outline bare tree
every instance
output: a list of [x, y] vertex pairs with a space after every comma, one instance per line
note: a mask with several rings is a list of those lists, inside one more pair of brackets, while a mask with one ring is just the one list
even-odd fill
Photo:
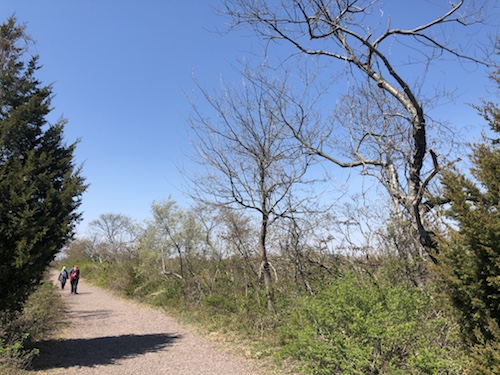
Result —
[[[285, 84], [276, 80], [272, 86], [284, 88], [280, 97], [270, 97], [257, 71], [251, 72], [247, 69], [243, 75], [242, 86], [238, 88], [223, 86], [221, 95], [212, 96], [200, 87], [203, 96], [215, 113], [213, 117], [206, 117], [194, 103], [191, 123], [195, 136], [193, 144], [197, 151], [198, 161], [205, 172], [190, 176], [196, 188], [196, 198], [217, 205], [254, 212], [260, 224], [258, 246], [261, 263], [260, 272], [263, 277], [267, 298], [268, 308], [272, 309], [273, 292], [272, 281], [272, 268], [268, 256], [268, 228], [276, 221], [302, 206], [301, 202], [311, 198], [308, 192], [298, 193], [299, 185], [305, 189], [308, 185], [305, 176], [307, 169], [311, 162], [311, 157], [303, 153], [301, 149], [297, 148], [287, 125], [281, 121], [280, 112], [285, 110], [287, 93]], [[294, 206], [289, 205], [287, 197], [297, 193]], [[306, 113], [298, 121], [307, 121]]]
[[148, 289], [148, 284], [162, 283], [160, 294], [168, 295], [172, 292], [171, 287], [182, 292], [186, 298], [204, 298], [207, 290], [211, 290], [211, 285], [207, 280], [209, 271], [205, 268], [207, 256], [207, 252], [212, 250], [210, 242], [211, 223], [204, 223], [205, 218], [202, 207], [183, 209], [174, 200], [170, 199], [152, 203], [151, 208], [152, 218], [145, 221], [146, 227], [142, 235], [139, 239], [138, 249], [139, 253], [137, 268], [137, 275], [146, 281], [144, 291]]
[[135, 245], [141, 231], [140, 227], [134, 223], [132, 219], [124, 215], [108, 213], [100, 215], [99, 218], [90, 222], [89, 227], [91, 232], [93, 247], [99, 252], [103, 252], [116, 259], [120, 256], [126, 255], [131, 256], [135, 251]]
[[[222, 12], [233, 19], [231, 27], [248, 26], [257, 34], [269, 42], [284, 41], [300, 54], [342, 63], [342, 67], [349, 75], [349, 92], [342, 100], [343, 105], [337, 109], [331, 123], [326, 122], [321, 132], [311, 131], [306, 122], [289, 121], [288, 125], [301, 145], [312, 153], [343, 168], [361, 168], [363, 173], [375, 176], [385, 187], [393, 200], [396, 213], [401, 221], [409, 221], [412, 233], [434, 261], [435, 245], [432, 232], [425, 220], [425, 214], [439, 201], [426, 199], [429, 185], [439, 171], [439, 154], [428, 147], [428, 118], [423, 107], [429, 103], [419, 91], [421, 82], [410, 82], [416, 75], [408, 70], [410, 62], [421, 68], [420, 73], [424, 76], [431, 64], [446, 54], [456, 59], [482, 65], [485, 60], [467, 54], [459, 40], [452, 45], [447, 38], [454, 33], [452, 27], [465, 27], [481, 23], [488, 3], [460, 0], [446, 5], [427, 2], [422, 5], [431, 18], [419, 25], [408, 28], [393, 27], [392, 19], [379, 0], [221, 0], [223, 7]], [[332, 123], [348, 129], [346, 152], [342, 153], [338, 131], [332, 127]], [[282, 88], [269, 86], [278, 97]], [[286, 116], [280, 121], [287, 121]]]
[[[192, 211], [181, 209], [174, 200], [169, 200], [152, 204], [152, 209], [153, 219], [148, 226], [156, 235], [159, 241], [162, 265], [162, 274], [169, 276], [173, 275], [180, 279], [185, 280], [188, 272], [194, 277], [195, 273], [190, 263], [190, 257], [195, 256], [198, 252], [199, 247], [204, 233], [203, 229]], [[168, 258], [173, 257], [172, 253], [175, 254], [179, 263], [179, 273], [168, 271], [165, 262]]]

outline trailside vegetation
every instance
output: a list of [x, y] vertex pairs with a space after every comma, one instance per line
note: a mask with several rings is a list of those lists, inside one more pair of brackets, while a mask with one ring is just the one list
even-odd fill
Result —
[[44, 279], [34, 293], [30, 295], [25, 303], [22, 311], [11, 314], [8, 321], [3, 321], [0, 330], [0, 373], [4, 375], [18, 375], [27, 373], [33, 360], [39, 355], [39, 351], [36, 347], [36, 342], [44, 339], [51, 338], [54, 333], [59, 331], [65, 324], [61, 319], [65, 309], [63, 301], [55, 290], [55, 286], [52, 281]]
[[[395, 250], [387, 248], [376, 254], [348, 253], [343, 249], [327, 246], [328, 240], [319, 233], [307, 233], [311, 241], [316, 235], [319, 242], [299, 245], [294, 250], [287, 231], [272, 230], [270, 234], [274, 240], [269, 255], [274, 284], [273, 309], [269, 311], [267, 292], [257, 244], [259, 221], [242, 215], [234, 216], [221, 211], [205, 210], [200, 206], [190, 209], [181, 208], [175, 201], [154, 203], [154, 210], [163, 212], [161, 222], [156, 218], [147, 222], [134, 242], [113, 253], [108, 252], [109, 243], [119, 244], [119, 239], [95, 236], [75, 241], [68, 247], [64, 264], [78, 263], [86, 280], [114, 290], [125, 296], [161, 307], [180, 318], [199, 323], [204, 331], [213, 337], [228, 336], [252, 346], [248, 352], [258, 358], [273, 358], [281, 364], [293, 364], [294, 371], [313, 374], [467, 374], [471, 365], [453, 310], [439, 290], [437, 280], [430, 269], [424, 287], [416, 285], [407, 271], [408, 261], [400, 257]], [[109, 233], [120, 233], [120, 238], [131, 238], [123, 233], [126, 227], [110, 228]], [[110, 215], [103, 215], [105, 221]]]

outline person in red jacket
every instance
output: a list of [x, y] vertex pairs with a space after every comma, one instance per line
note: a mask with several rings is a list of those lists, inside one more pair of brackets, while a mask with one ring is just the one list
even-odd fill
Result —
[[78, 265], [75, 265], [70, 271], [69, 275], [71, 287], [71, 293], [78, 294], [77, 291], [77, 287], [80, 275], [80, 271], [78, 267]]

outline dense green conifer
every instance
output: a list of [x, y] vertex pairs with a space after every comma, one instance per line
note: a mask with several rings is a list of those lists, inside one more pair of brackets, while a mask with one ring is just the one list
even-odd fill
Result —
[[[452, 201], [448, 214], [457, 225], [450, 232], [442, 248], [441, 269], [453, 302], [460, 313], [463, 334], [466, 341], [471, 347], [481, 368], [477, 369], [478, 373], [493, 374], [500, 374], [500, 199], [500, 145], [496, 137], [490, 138], [485, 137], [482, 143], [473, 145], [471, 159], [473, 166], [468, 177], [460, 173], [450, 172], [444, 174], [443, 182], [446, 196]], [[484, 102], [479, 111], [489, 124], [492, 131], [497, 134], [500, 130], [500, 111], [498, 105], [492, 102]], [[493, 77], [500, 85], [500, 71]]]
[[39, 66], [37, 56], [28, 55], [30, 40], [23, 25], [17, 25], [15, 17], [10, 17], [0, 28], [0, 311], [19, 309], [28, 295], [39, 282], [47, 266], [69, 238], [80, 216], [77, 212], [85, 186], [80, 169], [74, 163], [75, 143], [66, 145], [63, 132], [65, 121], [61, 119], [54, 124], [48, 122], [47, 117], [51, 111], [52, 87], [48, 85], [44, 86], [35, 76]]

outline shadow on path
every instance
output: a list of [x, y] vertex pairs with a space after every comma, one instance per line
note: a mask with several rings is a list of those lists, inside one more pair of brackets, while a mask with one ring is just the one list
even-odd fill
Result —
[[33, 370], [45, 370], [53, 368], [68, 368], [74, 366], [79, 366], [92, 367], [98, 365], [103, 365], [112, 364], [121, 359], [158, 351], [163, 349], [172, 344], [181, 337], [165, 334], [149, 334], [147, 335], [126, 335], [107, 337], [88, 339], [72, 339], [50, 340], [38, 342], [35, 346], [40, 349], [40, 356], [33, 361]]
[[106, 318], [112, 315], [113, 314], [113, 310], [79, 310], [77, 311], [71, 311], [67, 313], [66, 319], [78, 318], [81, 319], [99, 319]]

